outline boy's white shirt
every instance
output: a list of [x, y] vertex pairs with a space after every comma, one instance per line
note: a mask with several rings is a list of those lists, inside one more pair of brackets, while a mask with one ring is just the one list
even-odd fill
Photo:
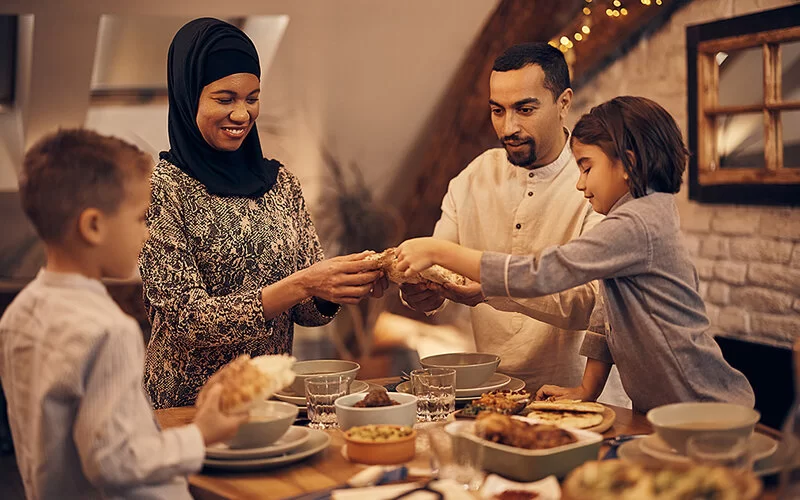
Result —
[[156, 422], [142, 383], [144, 349], [141, 332], [135, 320], [123, 312], [112, 299], [101, 282], [75, 274], [61, 274], [42, 270], [11, 304], [0, 321], [0, 377], [8, 402], [9, 417], [18, 463], [28, 498], [113, 498], [117, 497], [190, 498], [186, 475], [200, 470], [205, 451], [202, 435], [194, 424], [162, 431]]

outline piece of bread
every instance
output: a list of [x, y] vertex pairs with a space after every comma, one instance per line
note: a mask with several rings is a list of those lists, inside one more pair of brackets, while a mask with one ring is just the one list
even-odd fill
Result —
[[379, 261], [389, 280], [397, 284], [417, 284], [427, 282], [434, 282], [440, 284], [450, 283], [464, 286], [466, 283], [466, 278], [443, 267], [438, 265], [434, 265], [420, 273], [409, 276], [397, 269], [397, 260], [394, 248], [389, 248], [380, 253], [369, 255], [365, 259]]
[[292, 367], [295, 361], [294, 357], [286, 355], [266, 355], [253, 358], [246, 354], [238, 357], [221, 368], [213, 377], [213, 383], [222, 383], [223, 389], [220, 399], [220, 410], [225, 413], [234, 413], [248, 410], [257, 403], [267, 399], [293, 382], [295, 377]]
[[586, 429], [600, 424], [603, 420], [603, 415], [598, 413], [563, 411], [537, 410], [533, 410], [526, 415], [527, 417], [551, 424], [555, 425], [582, 429]]
[[598, 413], [602, 414], [605, 410], [605, 407], [601, 404], [594, 402], [587, 402], [575, 400], [558, 400], [556, 401], [537, 401], [529, 403], [526, 409], [530, 411], [539, 410], [548, 411], [564, 411], [579, 412]]

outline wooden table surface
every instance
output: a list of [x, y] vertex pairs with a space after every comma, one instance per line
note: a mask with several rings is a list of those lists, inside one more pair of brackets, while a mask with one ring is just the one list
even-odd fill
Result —
[[[282, 468], [253, 472], [240, 472], [236, 473], [206, 470], [189, 478], [191, 492], [197, 499], [279, 499], [326, 489], [342, 484], [365, 467], [346, 461], [341, 452], [344, 441], [339, 430], [326, 431], [332, 436], [331, 445], [324, 451], [305, 460]], [[652, 430], [644, 415], [628, 409], [609, 405], [616, 413], [616, 421], [610, 429], [603, 434], [605, 438], [624, 434], [650, 434]], [[163, 429], [186, 424], [192, 421], [195, 411], [194, 407], [181, 407], [154, 411], [157, 418]], [[368, 381], [380, 385], [399, 382], [399, 378], [372, 379]], [[418, 455], [414, 462], [427, 463], [428, 456], [422, 457]], [[606, 451], [602, 448], [601, 455]]]

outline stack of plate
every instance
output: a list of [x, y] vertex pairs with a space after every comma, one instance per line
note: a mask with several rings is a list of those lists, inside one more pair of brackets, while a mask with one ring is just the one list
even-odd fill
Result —
[[302, 460], [315, 454], [327, 448], [331, 440], [330, 436], [323, 431], [297, 426], [291, 426], [287, 432], [270, 446], [259, 448], [231, 449], [227, 444], [219, 443], [206, 448], [206, 457], [204, 461], [205, 467], [223, 470], [239, 471], [276, 468]]
[[[499, 373], [495, 372], [489, 379], [478, 387], [461, 389], [456, 389], [456, 402], [465, 404], [481, 396], [481, 394], [495, 390], [510, 390], [514, 391], [524, 389], [525, 383], [523, 380]], [[411, 394], [413, 393], [410, 381], [404, 381], [396, 387], [396, 391]]]
[[[287, 388], [274, 394], [273, 397], [278, 400], [296, 405], [304, 409], [306, 408], [306, 399], [305, 395], [299, 395], [293, 392], [290, 388]], [[368, 391], [369, 387], [370, 387], [368, 383], [360, 380], [354, 380], [350, 386], [350, 394], [362, 393]]]

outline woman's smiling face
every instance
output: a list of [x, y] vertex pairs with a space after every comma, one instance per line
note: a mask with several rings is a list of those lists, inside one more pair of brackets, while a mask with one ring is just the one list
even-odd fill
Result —
[[236, 73], [210, 83], [203, 88], [198, 104], [196, 123], [201, 135], [210, 146], [221, 151], [237, 151], [252, 128], [259, 113], [259, 103], [260, 83], [258, 77], [250, 73]]

